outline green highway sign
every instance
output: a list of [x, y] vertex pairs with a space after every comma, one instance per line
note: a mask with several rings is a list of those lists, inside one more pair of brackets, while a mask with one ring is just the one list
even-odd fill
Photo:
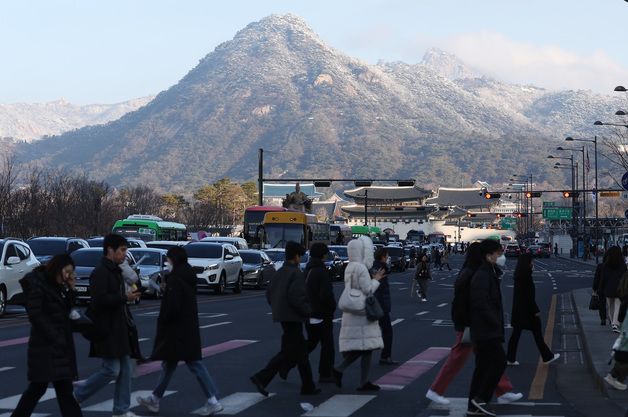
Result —
[[507, 217], [501, 219], [500, 224], [503, 230], [504, 229], [513, 229], [517, 222], [517, 218]]
[[564, 207], [556, 207], [552, 208], [543, 208], [543, 218], [549, 220], [568, 220], [572, 219], [572, 208]]
[[543, 204], [543, 208], [551, 207], [555, 207], [556, 202], [550, 201], [544, 201]]

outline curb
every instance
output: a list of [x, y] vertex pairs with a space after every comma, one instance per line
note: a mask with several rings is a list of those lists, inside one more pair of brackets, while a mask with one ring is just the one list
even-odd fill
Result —
[[597, 387], [604, 396], [610, 400], [608, 389], [602, 376], [596, 370], [588, 340], [585, 334], [580, 315], [580, 311], [574, 295], [574, 289], [570, 293], [571, 300], [575, 309], [575, 314], [577, 318], [578, 329], [578, 333], [582, 342], [587, 362], [587, 367], [594, 380]]

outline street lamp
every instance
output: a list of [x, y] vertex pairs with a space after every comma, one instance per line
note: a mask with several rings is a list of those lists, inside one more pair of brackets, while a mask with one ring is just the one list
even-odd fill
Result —
[[[576, 151], [582, 153], [582, 184], [583, 190], [586, 190], [585, 163], [585, 146], [583, 145], [581, 149], [579, 148], [564, 148], [561, 146], [557, 147], [557, 151]], [[582, 207], [583, 213], [583, 234], [586, 234], [586, 193], [583, 192], [583, 209]]]
[[[575, 195], [575, 183], [576, 175], [574, 170], [577, 165], [574, 165], [574, 159], [572, 154], [570, 157], [560, 157], [549, 155], [546, 157], [549, 159], [554, 159], [569, 160], [570, 162], [571, 175], [572, 185], [572, 193], [571, 197], [572, 201], [572, 255], [577, 253], [576, 250], [576, 243], [577, 225], [575, 209], [576, 198]], [[562, 163], [561, 165], [558, 161], [553, 168], [558, 169], [567, 169], [567, 167], [563, 168]]]
[[[533, 207], [531, 199], [526, 198], [524, 201], [524, 206], [527, 216], [525, 216], [524, 221], [525, 229], [527, 235], [532, 227], [532, 221]], [[525, 178], [525, 189], [522, 193], [522, 199], [523, 197], [523, 192], [532, 192], [532, 174], [514, 174], [511, 176], [515, 179], [511, 179], [511, 183], [517, 179], [521, 182], [521, 179]]]
[[[564, 140], [570, 142], [576, 141], [581, 142], [590, 142], [594, 143], [594, 147], [595, 183], [595, 217], [596, 221], [595, 225], [596, 247], [595, 253], [596, 255], [596, 264], [599, 263], [599, 257], [597, 249], [599, 242], [599, 207], [598, 184], [598, 163], [597, 140], [597, 135], [592, 138], [578, 138], [568, 137]], [[597, 122], [593, 124], [599, 125], [597, 124], [602, 122]]]

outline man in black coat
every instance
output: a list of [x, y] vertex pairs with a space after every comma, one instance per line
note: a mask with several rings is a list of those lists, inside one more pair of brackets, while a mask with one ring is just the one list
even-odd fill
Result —
[[115, 389], [113, 401], [113, 417], [132, 417], [136, 415], [130, 411], [131, 403], [131, 383], [132, 369], [131, 358], [139, 359], [139, 352], [135, 350], [137, 336], [133, 319], [127, 305], [140, 297], [140, 292], [126, 292], [121, 270], [119, 266], [126, 260], [128, 244], [123, 236], [111, 234], [104, 238], [103, 249], [104, 257], [100, 265], [94, 269], [90, 277], [90, 287], [91, 303], [89, 309], [89, 315], [100, 334], [92, 338], [90, 346], [90, 357], [102, 358], [102, 368], [75, 389], [75, 397], [80, 404], [109, 384], [111, 381], [115, 381]]
[[223, 406], [218, 402], [216, 385], [202, 362], [201, 344], [196, 293], [196, 274], [188, 262], [188, 255], [182, 247], [176, 246], [168, 250], [167, 258], [173, 270], [165, 277], [166, 285], [160, 308], [153, 351], [151, 359], [162, 361], [162, 372], [159, 379], [159, 383], [150, 396], [137, 398], [138, 404], [145, 406], [151, 413], [159, 413], [160, 401], [163, 397], [171, 379], [178, 366], [179, 361], [183, 361], [198, 380], [207, 400], [197, 414], [204, 415], [213, 415], [223, 410]]
[[314, 243], [310, 249], [310, 261], [305, 268], [307, 296], [312, 310], [309, 321], [306, 325], [308, 337], [308, 351], [312, 352], [320, 341], [321, 347], [319, 366], [319, 382], [326, 383], [334, 383], [335, 381], [332, 375], [332, 370], [335, 358], [333, 326], [333, 316], [336, 309], [336, 302], [330, 275], [323, 260], [330, 251], [325, 243]]
[[476, 365], [471, 384], [469, 398], [469, 415], [495, 415], [488, 406], [494, 391], [506, 367], [506, 354], [503, 347], [504, 337], [504, 329], [503, 308], [500, 284], [501, 268], [505, 263], [502, 247], [498, 241], [491, 239], [486, 239], [480, 243], [480, 249], [483, 259], [483, 263], [475, 273], [471, 281], [469, 301], [471, 314], [470, 329], [471, 338], [476, 348]]
[[388, 258], [388, 252], [386, 248], [380, 248], [374, 253], [375, 260], [372, 267], [372, 273], [382, 270], [385, 271], [384, 277], [379, 281], [380, 285], [374, 294], [385, 314], [379, 321], [379, 324], [381, 329], [384, 346], [382, 350], [379, 363], [383, 365], [394, 365], [399, 363], [391, 358], [392, 345], [393, 339], [393, 331], [390, 318], [391, 306], [391, 296], [388, 278], [390, 273], [390, 269], [387, 262]]
[[312, 377], [312, 372], [308, 356], [307, 343], [303, 335], [303, 323], [309, 319], [312, 310], [306, 294], [305, 278], [299, 267], [300, 261], [305, 252], [300, 244], [291, 241], [286, 243], [284, 265], [275, 273], [266, 293], [267, 299], [272, 308], [273, 321], [280, 322], [283, 329], [283, 334], [281, 340], [281, 351], [270, 360], [266, 367], [255, 374], [250, 379], [260, 393], [265, 396], [269, 395], [265, 388], [281, 369], [289, 369], [291, 365], [296, 362], [302, 382], [301, 395], [319, 394], [321, 390], [315, 387]]

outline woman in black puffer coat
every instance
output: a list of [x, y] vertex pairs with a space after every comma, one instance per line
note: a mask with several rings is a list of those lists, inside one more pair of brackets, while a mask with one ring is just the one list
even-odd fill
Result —
[[74, 343], [72, 331], [72, 322], [70, 316], [73, 303], [74, 273], [74, 263], [69, 255], [59, 255], [52, 258], [46, 266], [39, 267], [20, 280], [27, 302], [26, 308], [31, 326], [28, 348], [28, 385], [11, 417], [27, 417], [31, 415], [39, 400], [44, 394], [49, 384], [53, 383], [62, 417], [82, 417], [80, 408], [73, 395], [72, 381], [78, 376], [77, 370]]

